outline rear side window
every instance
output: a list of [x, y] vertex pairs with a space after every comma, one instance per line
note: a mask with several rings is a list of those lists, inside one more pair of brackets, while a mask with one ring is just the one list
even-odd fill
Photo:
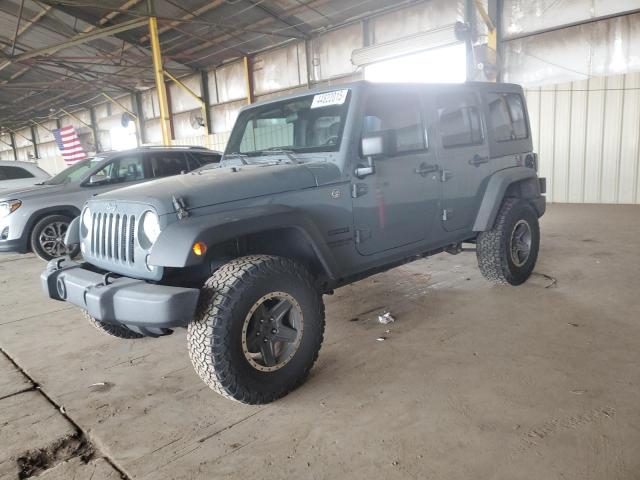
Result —
[[199, 166], [203, 166], [209, 164], [219, 163], [221, 157], [220, 154], [200, 153], [195, 153], [191, 152], [190, 154], [199, 162]]
[[450, 148], [483, 144], [483, 137], [480, 112], [474, 94], [450, 94], [442, 95], [437, 98], [437, 109], [439, 121], [439, 126], [443, 148]]
[[494, 139], [497, 142], [526, 139], [528, 135], [524, 111], [524, 106], [522, 98], [519, 94], [504, 94], [488, 93], [487, 98], [490, 115], [491, 132]]
[[6, 180], [6, 174], [4, 169], [7, 167], [4, 167], [0, 166], [0, 180]]
[[403, 153], [426, 149], [425, 138], [421, 115], [420, 100], [418, 96], [413, 94], [374, 94], [369, 96], [364, 119], [363, 132], [364, 136], [390, 131], [394, 134], [396, 141], [396, 153]]
[[156, 153], [150, 157], [150, 165], [153, 179], [154, 178], [177, 175], [184, 171], [189, 171], [187, 160], [184, 154], [180, 152], [168, 152], [166, 153]]
[[10, 166], [6, 166], [4, 167], [6, 178], [7, 180], [22, 179], [29, 178], [33, 178], [34, 176], [32, 173], [23, 168]]

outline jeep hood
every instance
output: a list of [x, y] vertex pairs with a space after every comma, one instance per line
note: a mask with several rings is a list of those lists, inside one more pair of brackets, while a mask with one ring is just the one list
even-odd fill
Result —
[[339, 168], [330, 162], [323, 162], [326, 166], [295, 164], [244, 165], [235, 167], [222, 167], [206, 169], [186, 174], [156, 180], [112, 191], [98, 196], [98, 200], [146, 203], [153, 206], [160, 215], [171, 213], [175, 211], [172, 200], [173, 196], [183, 198], [188, 210], [236, 201], [314, 187], [318, 186], [318, 178], [324, 183], [329, 179], [340, 175]]

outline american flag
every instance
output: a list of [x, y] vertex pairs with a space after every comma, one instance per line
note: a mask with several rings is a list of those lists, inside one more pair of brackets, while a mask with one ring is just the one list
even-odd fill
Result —
[[52, 131], [59, 150], [66, 164], [70, 165], [78, 161], [86, 159], [87, 155], [82, 146], [74, 126], [66, 126], [59, 129], [55, 129]]

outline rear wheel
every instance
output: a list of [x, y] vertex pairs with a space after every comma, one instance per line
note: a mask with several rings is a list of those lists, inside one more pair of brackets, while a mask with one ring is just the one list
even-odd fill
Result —
[[287, 394], [306, 379], [318, 355], [324, 333], [324, 308], [320, 294], [313, 284], [313, 279], [304, 267], [288, 259], [263, 255], [240, 257], [219, 268], [201, 290], [200, 303], [195, 318], [188, 327], [189, 354], [196, 371], [203, 381], [219, 394], [243, 403], [262, 404], [271, 402]]
[[72, 219], [65, 215], [50, 215], [43, 218], [36, 223], [31, 234], [31, 250], [40, 258], [47, 261], [60, 256], [69, 255], [73, 258], [79, 254], [79, 246], [68, 248], [63, 241]]
[[477, 257], [480, 270], [484, 277], [497, 284], [503, 284], [520, 285], [528, 279], [534, 269], [538, 254], [540, 237], [538, 218], [530, 204], [524, 200], [517, 198], [507, 198], [503, 203], [497, 216], [494, 227], [490, 230], [479, 234], [477, 241]]

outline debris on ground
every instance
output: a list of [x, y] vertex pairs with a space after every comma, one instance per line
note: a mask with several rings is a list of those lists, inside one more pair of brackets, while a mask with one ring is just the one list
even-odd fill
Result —
[[383, 336], [381, 336], [376, 339], [376, 340], [380, 342], [385, 341], [387, 337]]
[[111, 389], [114, 385], [113, 383], [109, 382], [97, 382], [90, 385], [89, 384], [89, 388], [93, 391], [98, 392], [105, 392]]
[[384, 312], [384, 313], [378, 316], [378, 319], [379, 323], [386, 325], [395, 322], [395, 318], [392, 316], [390, 312]]
[[546, 289], [553, 287], [557, 283], [557, 279], [549, 275], [542, 273], [537, 272], [533, 272], [534, 275], [540, 276], [550, 281], [547, 285], [544, 286], [545, 290]]

